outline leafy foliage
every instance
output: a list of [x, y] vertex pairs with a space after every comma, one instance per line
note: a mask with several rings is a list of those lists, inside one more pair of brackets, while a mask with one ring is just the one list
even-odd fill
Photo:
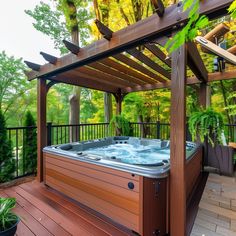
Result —
[[189, 130], [192, 136], [193, 140], [199, 137], [201, 142], [203, 142], [205, 137], [207, 137], [213, 147], [215, 143], [222, 143], [222, 135], [224, 131], [224, 126], [222, 114], [215, 111], [210, 107], [206, 109], [198, 112], [193, 113], [189, 120]]
[[[55, 48], [60, 50], [61, 54], [64, 54], [68, 52], [64, 45], [62, 41], [64, 39], [70, 40], [72, 27], [76, 27], [73, 24], [73, 20], [70, 19], [70, 9], [65, 8], [66, 0], [59, 0], [53, 2], [56, 3], [56, 7], [54, 9], [48, 4], [41, 2], [36, 6], [34, 10], [26, 10], [25, 12], [35, 20], [33, 26], [39, 31], [45, 34], [51, 38], [54, 42]], [[84, 46], [86, 45], [89, 37], [90, 27], [88, 21], [92, 18], [92, 14], [88, 10], [88, 1], [74, 0], [75, 4], [77, 8], [77, 13], [75, 18], [78, 22], [78, 26], [80, 35], [80, 40]]]
[[64, 21], [63, 20], [63, 15], [61, 11], [57, 10], [52, 10], [49, 4], [43, 3], [45, 2], [40, 2], [40, 4], [36, 6], [34, 10], [33, 11], [29, 10], [25, 10], [26, 14], [27, 14], [32, 17], [35, 21], [32, 25], [36, 28], [35, 29], [47, 35], [48, 36], [54, 41], [55, 49], [59, 49], [62, 54], [68, 52], [66, 48], [64, 46], [62, 42], [63, 38], [69, 40], [70, 38], [70, 34], [66, 29], [66, 25]]
[[13, 158], [13, 155], [11, 143], [8, 139], [7, 134], [6, 125], [4, 115], [3, 116], [1, 109], [0, 111], [0, 183], [3, 182], [13, 179], [14, 175], [15, 167], [15, 162]]
[[169, 53], [170, 54], [177, 49], [186, 42], [191, 41], [197, 36], [199, 30], [208, 25], [209, 22], [207, 17], [203, 15], [204, 16], [199, 16], [199, 0], [194, 1], [190, 0], [184, 0], [183, 3], [184, 3], [183, 8], [184, 11], [189, 11], [188, 16], [189, 14], [189, 17], [188, 22], [186, 26], [184, 26], [182, 30], [176, 33], [174, 37], [168, 40], [165, 46]]
[[24, 127], [28, 127], [25, 131], [25, 138], [23, 146], [22, 155], [23, 158], [22, 159], [21, 165], [20, 165], [22, 169], [24, 174], [34, 173], [36, 172], [37, 162], [37, 136], [36, 129], [31, 127], [36, 126], [36, 125], [35, 121], [30, 111], [27, 111], [25, 117]]
[[14, 106], [16, 102], [21, 96], [23, 94], [29, 89], [29, 84], [26, 79], [25, 74], [24, 76], [25, 65], [23, 64], [21, 59], [16, 59], [12, 57], [7, 56], [5, 52], [3, 51], [1, 52], [0, 53], [0, 109], [1, 109], [3, 113], [5, 113]]
[[230, 14], [232, 18], [236, 18], [236, 0], [234, 0], [234, 1], [230, 6], [228, 9], [228, 11]]
[[12, 212], [12, 209], [15, 207], [16, 203], [16, 199], [14, 198], [0, 198], [0, 232], [3, 231], [4, 231], [12, 227], [18, 220], [18, 219], [17, 215]]
[[119, 135], [126, 136], [132, 136], [132, 129], [131, 129], [129, 121], [122, 115], [115, 115], [117, 116], [113, 116], [110, 122], [110, 129], [112, 129], [112, 128], [116, 130], [117, 131]]

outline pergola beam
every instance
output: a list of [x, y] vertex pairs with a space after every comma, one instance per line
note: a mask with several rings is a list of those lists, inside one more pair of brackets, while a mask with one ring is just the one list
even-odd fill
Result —
[[152, 44], [145, 44], [144, 46], [151, 52], [156, 56], [163, 62], [170, 67], [171, 67], [171, 62], [170, 58], [169, 58], [156, 46]]
[[159, 83], [161, 79], [162, 81], [162, 78], [158, 75], [154, 73], [150, 70], [149, 70], [145, 67], [133, 60], [126, 56], [122, 54], [117, 54], [112, 57], [119, 61], [138, 71], [152, 78], [152, 79], [158, 81]]
[[42, 52], [40, 52], [40, 53], [46, 61], [47, 61], [52, 64], [56, 64], [58, 58], [49, 54]]
[[63, 42], [66, 48], [73, 54], [77, 55], [79, 53], [80, 49], [81, 48], [77, 45], [73, 43], [66, 40], [63, 40]]
[[198, 79], [204, 82], [207, 82], [208, 78], [208, 72], [201, 57], [196, 45], [194, 42], [188, 42], [187, 45], [187, 64], [192, 71]]
[[[170, 79], [171, 75], [171, 74], [162, 67], [156, 63], [148, 57], [145, 55], [140, 51], [135, 48], [131, 49], [126, 51], [130, 54], [130, 55], [134, 57], [155, 71], [166, 77], [168, 79]], [[160, 83], [161, 82], [165, 82], [165, 79], [161, 79]]]
[[112, 37], [113, 31], [111, 31], [108, 27], [103, 24], [97, 19], [96, 18], [95, 23], [99, 31], [103, 36], [104, 38], [110, 41]]
[[157, 16], [162, 17], [164, 15], [165, 9], [164, 5], [162, 1], [163, 0], [151, 0], [153, 5], [155, 9], [153, 10], [159, 15]]
[[[25, 60], [24, 62], [28, 67], [34, 71], [39, 71], [41, 67], [40, 65], [35, 63], [31, 62]], [[26, 74], [28, 73], [27, 71]]]
[[[55, 65], [47, 64], [41, 67], [39, 72], [32, 71], [28, 76], [29, 80], [39, 77], [48, 77], [74, 68], [79, 67], [98, 60], [127, 50], [148, 42], [150, 40], [170, 34], [172, 31], [173, 27], [182, 23], [186, 23], [188, 19], [188, 12], [179, 13], [181, 7], [176, 4], [166, 8], [164, 16], [160, 18], [155, 14], [147, 18], [114, 33], [110, 41], [103, 39], [97, 41], [85, 47], [80, 49], [80, 53], [76, 56], [70, 54], [60, 58], [60, 63], [56, 63]], [[209, 1], [200, 1], [200, 6], [199, 13], [200, 15], [204, 14], [210, 17], [214, 17], [226, 14], [227, 9], [232, 2], [232, 0], [217, 0], [213, 1], [207, 0]], [[178, 15], [178, 22], [176, 19], [176, 15]]]
[[[113, 69], [113, 68], [97, 62], [92, 62], [94, 63], [90, 63], [88, 66], [95, 69], [111, 75], [116, 77], [119, 78], [123, 79], [126, 82], [135, 85], [135, 84], [138, 85], [138, 84], [141, 85], [145, 84], [145, 82], [138, 79], [127, 74], [125, 74], [117, 70]], [[79, 68], [80, 69], [84, 67]]]
[[[129, 87], [122, 89], [122, 92], [131, 92], [146, 91], [150, 90], [159, 89], [170, 88], [171, 84], [171, 81], [168, 81], [165, 83], [145, 84], [144, 86], [142, 86]], [[208, 76], [208, 83], [222, 80], [236, 79], [236, 70], [232, 70], [234, 71], [220, 72], [209, 73]], [[193, 85], [198, 84], [202, 83], [201, 82], [198, 78], [194, 76], [195, 77], [188, 77], [187, 80], [186, 84], [190, 86]]]
[[235, 65], [236, 65], [236, 56], [224, 49], [220, 47], [208, 40], [203, 37], [197, 36], [196, 39], [196, 41], [202, 45], [202, 47], [204, 47], [210, 51], [214, 54], [219, 56], [223, 58], [227, 61]]
[[156, 81], [145, 75], [144, 75], [131, 68], [128, 67], [121, 64], [116, 61], [109, 58], [107, 58], [100, 60], [99, 63], [102, 63], [107, 66], [111, 68], [113, 68], [125, 74], [127, 75], [125, 76], [131, 76], [140, 80], [146, 83], [153, 83]]
[[52, 80], [54, 81], [72, 85], [84, 87], [101, 91], [113, 93], [117, 92], [117, 88], [115, 87], [111, 84], [106, 83], [93, 80], [88, 76], [85, 75], [81, 73], [72, 74], [69, 72], [65, 73], [63, 73], [59, 75], [51, 77], [48, 77], [48, 80]]

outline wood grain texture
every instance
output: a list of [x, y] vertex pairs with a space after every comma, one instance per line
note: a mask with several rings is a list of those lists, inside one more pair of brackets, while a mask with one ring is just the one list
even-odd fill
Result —
[[188, 200], [188, 198], [193, 190], [200, 175], [202, 168], [202, 158], [203, 152], [202, 148], [199, 148], [199, 149], [194, 155], [191, 159], [186, 162], [185, 172], [186, 184], [186, 197]]
[[[139, 231], [139, 219], [140, 215], [139, 206], [140, 202], [138, 190], [140, 177], [133, 176], [130, 174], [119, 171], [113, 170], [111, 175], [109, 168], [101, 167], [87, 163], [83, 163], [79, 161], [67, 160], [69, 159], [61, 157], [57, 157], [45, 154], [46, 164], [46, 174], [45, 183], [50, 186], [58, 190], [68, 196], [93, 209], [103, 214], [117, 222], [137, 232]], [[128, 189], [128, 183], [130, 182], [134, 183], [136, 191]], [[68, 169], [67, 163], [73, 162], [73, 168]]]
[[46, 101], [47, 91], [46, 80], [42, 79], [38, 79], [37, 90], [37, 130], [38, 128], [37, 135], [37, 178], [39, 182], [43, 181], [43, 155], [42, 151], [43, 149], [47, 144], [47, 138], [46, 109]]
[[52, 189], [41, 184], [37, 181], [22, 184], [19, 186], [11, 187], [0, 191], [0, 197], [16, 197], [17, 205], [16, 211], [21, 218], [16, 234], [18, 236], [29, 236], [38, 235], [45, 236], [50, 235], [63, 236], [70, 235], [79, 236], [77, 235], [86, 236], [114, 236], [121, 236], [136, 235], [129, 230], [102, 217], [89, 209], [82, 206]]
[[185, 44], [175, 51], [172, 55], [172, 66], [171, 89], [171, 102], [170, 141], [171, 145], [170, 152], [170, 161], [171, 165], [170, 172], [170, 232], [171, 236], [182, 236], [186, 235], [186, 197], [185, 174], [185, 169], [186, 153], [185, 149], [186, 143], [186, 49]]

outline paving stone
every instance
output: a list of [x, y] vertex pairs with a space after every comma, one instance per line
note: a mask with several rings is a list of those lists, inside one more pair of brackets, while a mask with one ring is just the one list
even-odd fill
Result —
[[219, 234], [215, 232], [205, 228], [199, 225], [195, 224], [193, 227], [192, 232], [194, 235], [199, 236], [205, 235], [206, 236], [222, 236], [222, 234]]
[[231, 228], [231, 230], [236, 232], [236, 220], [231, 220], [230, 230]]
[[230, 224], [229, 220], [225, 220], [217, 218], [217, 216], [213, 215], [215, 216], [212, 216], [205, 214], [201, 211], [198, 211], [197, 218], [199, 218], [206, 221], [213, 223], [215, 223], [215, 224], [229, 229], [230, 228]]
[[228, 229], [222, 228], [224, 227], [217, 226], [216, 233], [218, 233], [225, 236], [236, 236], [236, 232], [234, 232]]
[[235, 211], [236, 211], [236, 200], [232, 199], [231, 202], [231, 209]]
[[235, 219], [236, 221], [236, 212], [233, 211], [228, 209], [220, 208], [222, 207], [212, 205], [206, 202], [205, 203], [203, 199], [200, 203], [199, 207], [205, 209], [206, 209], [217, 214], [231, 219]]

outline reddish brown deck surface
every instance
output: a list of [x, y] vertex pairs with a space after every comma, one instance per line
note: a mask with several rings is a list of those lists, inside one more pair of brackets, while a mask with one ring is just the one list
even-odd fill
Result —
[[101, 236], [105, 235], [120, 236], [134, 235], [133, 233], [119, 226], [115, 225], [91, 211], [47, 187], [35, 181], [33, 181], [9, 188], [0, 190], [0, 197], [15, 197], [17, 200], [17, 206], [15, 211], [21, 218], [16, 235], [21, 236], [29, 236], [33, 235], [44, 236], [50, 235], [63, 236], [69, 235], [84, 236]]

